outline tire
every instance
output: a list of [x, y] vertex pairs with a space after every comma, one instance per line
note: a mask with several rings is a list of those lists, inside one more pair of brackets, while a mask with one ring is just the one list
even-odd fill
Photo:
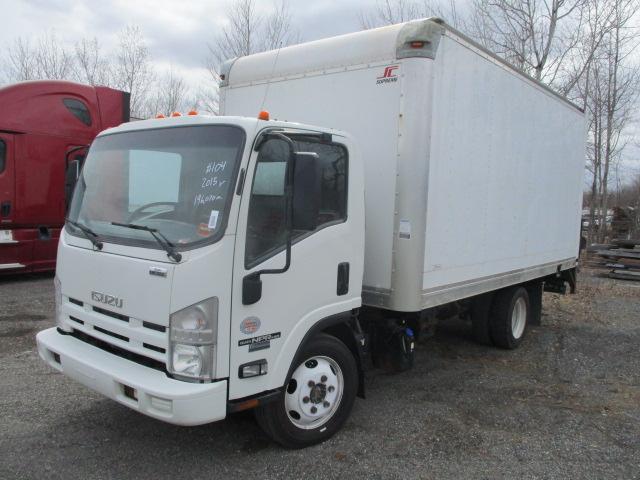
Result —
[[497, 292], [492, 303], [490, 315], [490, 332], [491, 338], [495, 346], [506, 349], [514, 349], [518, 347], [522, 341], [526, 333], [531, 311], [528, 292], [524, 287], [517, 286], [504, 289]]
[[358, 369], [352, 353], [341, 341], [331, 335], [321, 334], [313, 338], [305, 347], [293, 366], [291, 375], [287, 382], [287, 387], [279, 399], [259, 407], [255, 411], [256, 420], [265, 433], [274, 441], [287, 448], [297, 449], [320, 443], [328, 439], [340, 429], [350, 414], [356, 397], [358, 385]]

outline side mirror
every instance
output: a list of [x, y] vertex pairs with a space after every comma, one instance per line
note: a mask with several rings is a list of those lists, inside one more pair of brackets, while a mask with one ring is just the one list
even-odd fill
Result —
[[79, 177], [80, 173], [81, 165], [80, 160], [73, 160], [68, 162], [68, 163], [65, 175], [65, 196], [67, 209], [69, 208], [74, 190], [75, 185]]
[[292, 230], [313, 231], [317, 226], [317, 222], [320, 208], [321, 186], [321, 168], [318, 154], [313, 152], [296, 152], [294, 159], [293, 199], [292, 208]]

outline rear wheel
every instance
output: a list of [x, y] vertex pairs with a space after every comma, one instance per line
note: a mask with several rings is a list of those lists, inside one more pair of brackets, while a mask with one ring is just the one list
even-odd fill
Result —
[[310, 341], [297, 361], [286, 388], [280, 399], [257, 408], [255, 413], [258, 423], [268, 436], [285, 447], [292, 448], [300, 448], [319, 443], [329, 438], [338, 431], [350, 414], [357, 393], [358, 373], [356, 362], [350, 350], [339, 339], [322, 333]]
[[492, 305], [490, 316], [490, 334], [494, 344], [499, 347], [507, 349], [514, 349], [520, 344], [526, 333], [530, 312], [529, 297], [526, 288], [517, 286], [501, 290], [496, 293]]

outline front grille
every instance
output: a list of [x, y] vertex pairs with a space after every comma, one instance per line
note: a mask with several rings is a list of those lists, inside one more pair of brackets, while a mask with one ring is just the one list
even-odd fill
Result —
[[107, 330], [100, 327], [94, 326], [94, 330], [98, 331], [98, 332], [106, 334], [123, 341], [129, 342], [129, 338], [123, 335], [118, 334]]
[[129, 322], [129, 317], [125, 315], [110, 311], [99, 307], [93, 306], [92, 309], [96, 312], [120, 320], [127, 322]]
[[83, 302], [79, 300], [73, 298], [69, 298], [69, 301], [74, 304], [79, 306], [83, 306]]
[[143, 346], [148, 349], [156, 351], [160, 353], [166, 353], [166, 349], [149, 344], [145, 343], [143, 343]]
[[166, 372], [165, 365], [164, 363], [126, 350], [109, 343], [108, 343], [77, 330], [72, 330], [71, 335], [76, 338], [82, 341], [92, 345], [105, 351], [126, 359], [163, 372]]
[[166, 331], [166, 327], [148, 322], [146, 321], [143, 322], [143, 327], [158, 331], [163, 333]]
[[165, 366], [168, 344], [167, 327], [118, 312], [114, 312], [87, 302], [69, 298], [63, 305], [63, 310], [68, 326], [73, 328], [80, 340], [92, 339], [94, 344], [99, 344], [103, 350], [105, 345], [110, 345], [114, 351], [123, 356], [122, 352], [129, 352], [128, 358], [142, 364], [147, 364], [140, 359], [144, 359], [162, 366], [163, 371]]

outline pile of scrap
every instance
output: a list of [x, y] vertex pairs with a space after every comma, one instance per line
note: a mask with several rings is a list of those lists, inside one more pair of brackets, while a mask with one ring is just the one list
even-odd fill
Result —
[[609, 270], [608, 276], [615, 279], [632, 280], [640, 281], [640, 239], [635, 240], [614, 240], [612, 245], [598, 245], [593, 253], [591, 265], [603, 268]]

